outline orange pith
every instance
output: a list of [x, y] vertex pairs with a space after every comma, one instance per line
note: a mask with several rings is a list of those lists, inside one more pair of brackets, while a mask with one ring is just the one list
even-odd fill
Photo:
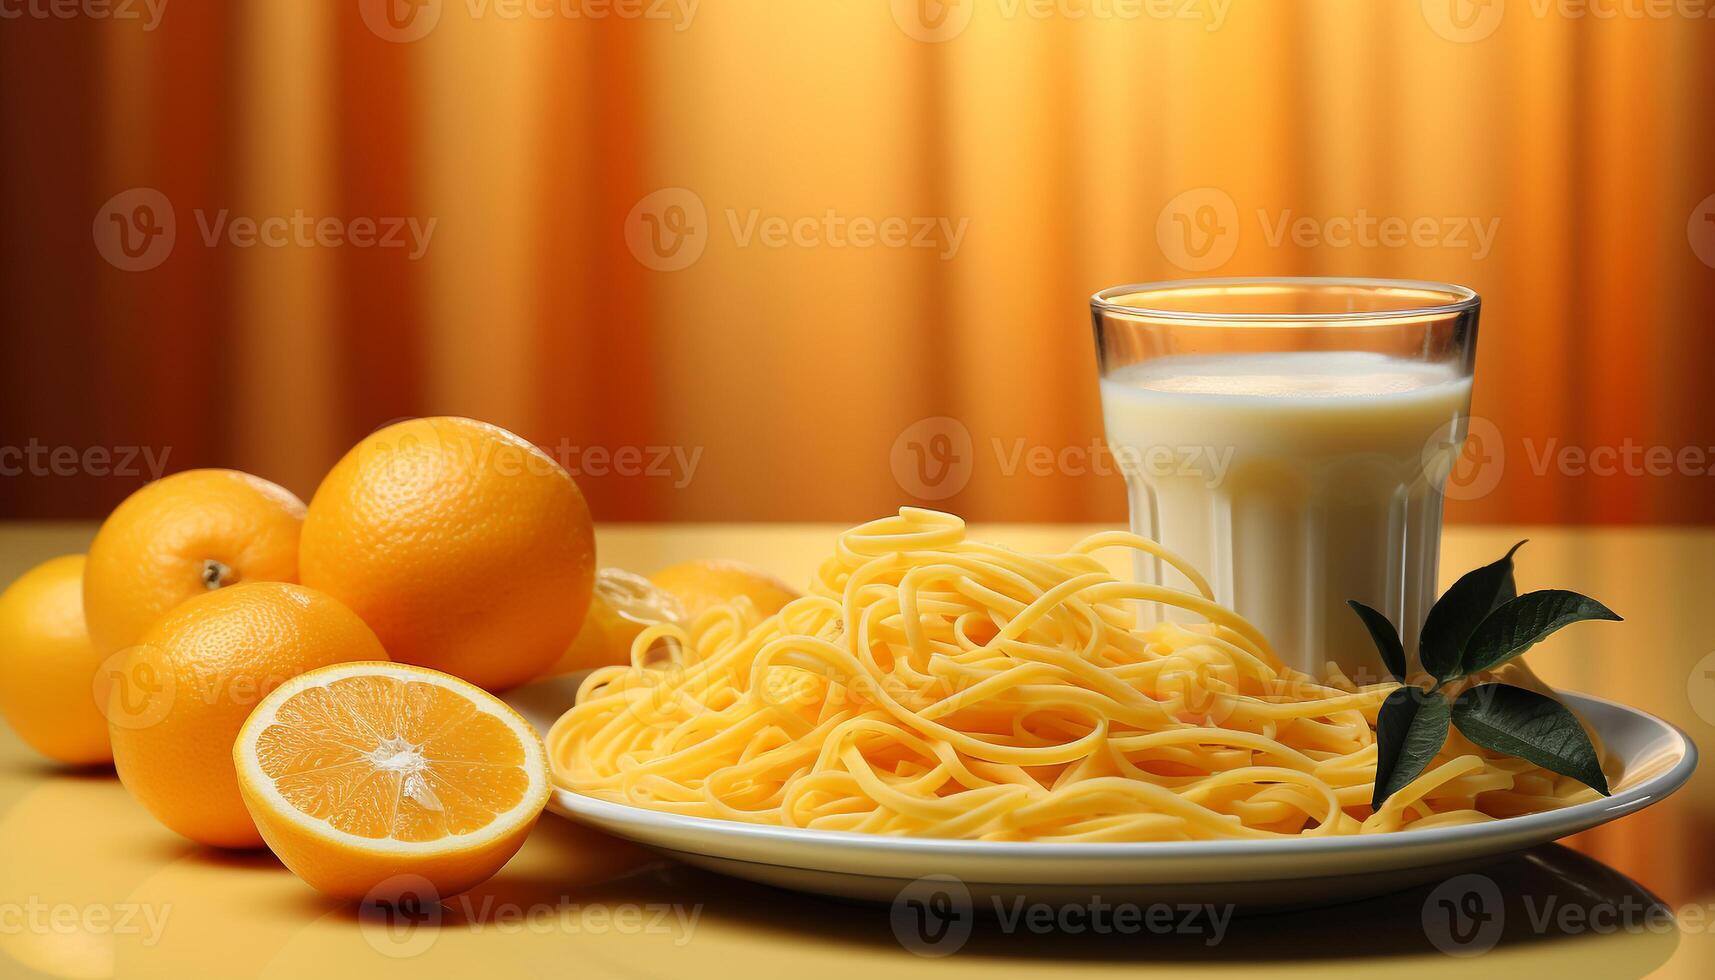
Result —
[[529, 788], [524, 749], [510, 728], [453, 692], [425, 683], [381, 676], [360, 676], [338, 679], [323, 687], [309, 688], [283, 703], [273, 723], [257, 736], [256, 751], [261, 768], [288, 802], [301, 812], [326, 821], [333, 828], [359, 837], [416, 842], [436, 840], [481, 829], [520, 802]]

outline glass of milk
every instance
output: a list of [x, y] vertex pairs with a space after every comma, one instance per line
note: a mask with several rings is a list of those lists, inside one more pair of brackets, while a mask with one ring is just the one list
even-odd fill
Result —
[[[1384, 673], [1372, 641], [1346, 600], [1355, 599], [1384, 612], [1400, 629], [1411, 657], [1420, 625], [1436, 596], [1443, 486], [1465, 438], [1480, 300], [1465, 287], [1416, 281], [1320, 278], [1234, 278], [1127, 285], [1100, 291], [1092, 303], [1107, 438], [1128, 486], [1132, 529], [1180, 554], [1206, 575], [1218, 601], [1256, 623], [1289, 667], [1326, 677], [1330, 663], [1357, 680], [1378, 681]], [[1140, 581], [1186, 587], [1178, 572], [1145, 555], [1137, 565]]]

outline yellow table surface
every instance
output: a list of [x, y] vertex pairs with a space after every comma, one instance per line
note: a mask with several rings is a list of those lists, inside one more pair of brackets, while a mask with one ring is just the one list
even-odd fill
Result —
[[[264, 852], [233, 854], [197, 847], [157, 825], [106, 771], [66, 773], [30, 754], [9, 732], [0, 732], [0, 976], [333, 978], [346, 976], [759, 977], [1024, 976], [1054, 974], [1231, 973], [1558, 977], [1715, 975], [1715, 776], [1708, 765], [1675, 797], [1656, 808], [1485, 870], [1505, 898], [1500, 941], [1483, 955], [1454, 960], [1430, 943], [1424, 922], [1437, 897], [1425, 887], [1333, 909], [1237, 917], [1212, 946], [1208, 934], [1041, 931], [980, 917], [969, 940], [945, 958], [918, 957], [896, 939], [889, 909], [790, 894], [693, 870], [549, 815], [501, 875], [418, 922], [391, 923], [319, 897]], [[1568, 587], [1599, 597], [1626, 617], [1625, 624], [1570, 628], [1530, 655], [1549, 682], [1640, 706], [1681, 726], [1707, 751], [1715, 737], [1715, 531], [1686, 529], [1463, 528], [1449, 531], [1442, 566], [1455, 572], [1492, 560], [1521, 536], [1533, 539], [1520, 556], [1520, 587]], [[600, 528], [602, 563], [643, 570], [688, 557], [719, 556], [755, 562], [801, 583], [829, 547], [836, 528], [817, 526], [630, 526]], [[93, 525], [0, 525], [0, 584], [46, 557], [83, 550]], [[1016, 526], [975, 529], [986, 537], [1028, 549], [1064, 545], [1084, 528]], [[1678, 916], [1670, 925], [1641, 911], [1657, 900]]]

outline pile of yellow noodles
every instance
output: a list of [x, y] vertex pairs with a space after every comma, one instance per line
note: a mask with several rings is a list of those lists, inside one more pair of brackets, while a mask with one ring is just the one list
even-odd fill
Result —
[[[764, 620], [745, 602], [711, 610], [689, 626], [651, 626], [633, 644], [633, 665], [595, 670], [547, 738], [556, 782], [582, 794], [660, 811], [766, 824], [868, 833], [996, 840], [1134, 841], [1354, 834], [1463, 823], [1547, 809], [1593, 797], [1593, 791], [1520, 760], [1487, 754], [1456, 734], [1428, 770], [1372, 814], [1376, 713], [1392, 684], [1359, 687], [1341, 675], [1324, 684], [1283, 668], [1253, 625], [1213, 602], [1202, 576], [1149, 540], [1119, 532], [1094, 535], [1060, 555], [1028, 555], [966, 539], [963, 521], [948, 514], [908, 508], [843, 533], [807, 595]], [[1090, 553], [1114, 545], [1156, 555], [1184, 574], [1200, 593], [1117, 581]], [[1135, 626], [1137, 599], [1188, 610], [1208, 624]]]

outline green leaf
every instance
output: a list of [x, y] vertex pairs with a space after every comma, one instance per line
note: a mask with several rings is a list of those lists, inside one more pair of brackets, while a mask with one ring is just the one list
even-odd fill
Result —
[[1442, 682], [1459, 676], [1462, 653], [1470, 636], [1492, 611], [1516, 597], [1512, 557], [1526, 541], [1520, 540], [1500, 560], [1467, 573], [1455, 582], [1429, 610], [1420, 634], [1419, 656], [1423, 669]]
[[1563, 590], [1541, 590], [1517, 597], [1502, 605], [1487, 617], [1469, 637], [1461, 658], [1461, 673], [1468, 675], [1498, 666], [1515, 657], [1550, 634], [1572, 623], [1589, 620], [1622, 621], [1619, 616], [1597, 601], [1577, 593]]
[[1406, 663], [1402, 642], [1395, 626], [1383, 613], [1354, 600], [1348, 600], [1348, 604], [1364, 623], [1377, 647], [1384, 665], [1394, 679], [1403, 683], [1406, 678]]
[[1479, 746], [1523, 759], [1543, 768], [1575, 779], [1605, 795], [1611, 795], [1593, 743], [1575, 716], [1558, 701], [1533, 691], [1502, 683], [1491, 683], [1468, 689], [1458, 697], [1452, 708], [1452, 722], [1465, 737]]
[[1402, 686], [1387, 697], [1378, 714], [1376, 734], [1378, 751], [1376, 776], [1372, 797], [1372, 808], [1379, 809], [1388, 797], [1421, 775], [1443, 746], [1447, 736], [1451, 707], [1442, 695], [1412, 686]]

